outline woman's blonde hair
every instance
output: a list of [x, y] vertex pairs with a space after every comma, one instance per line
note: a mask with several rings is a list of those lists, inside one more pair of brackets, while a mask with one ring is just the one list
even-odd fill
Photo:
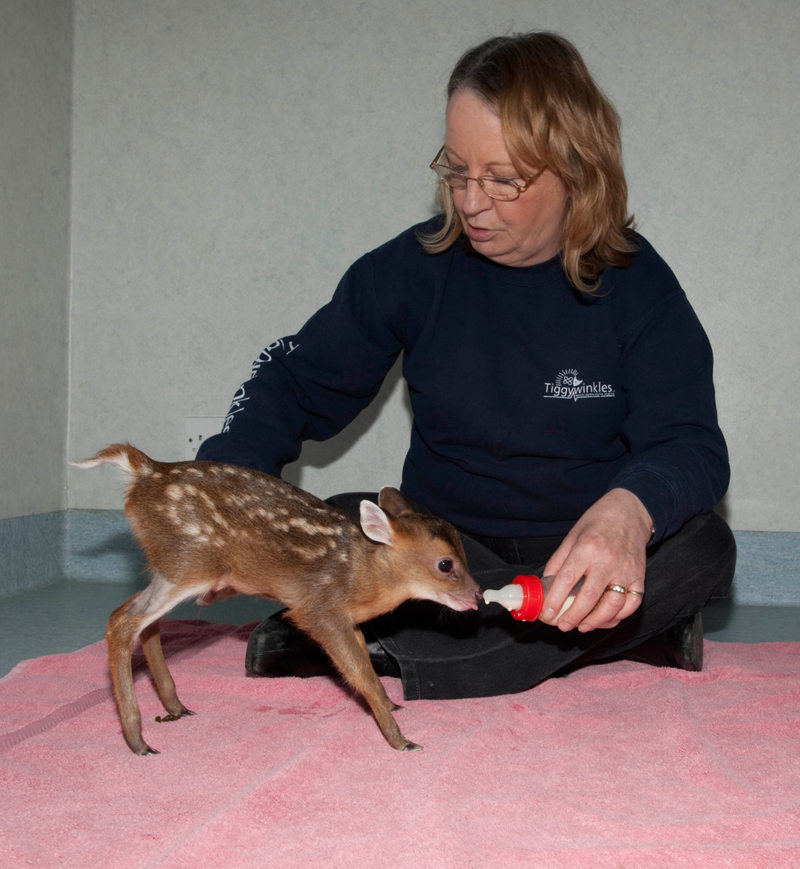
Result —
[[[620, 118], [611, 103], [592, 78], [580, 54], [569, 41], [554, 33], [535, 32], [491, 39], [465, 53], [454, 68], [446, 90], [448, 101], [456, 91], [469, 90], [481, 97], [500, 117], [506, 145], [516, 169], [524, 179], [545, 166], [561, 178], [570, 198], [564, 225], [561, 255], [564, 269], [571, 285], [584, 292], [595, 292], [605, 267], [627, 267], [636, 248], [632, 230], [633, 218], [627, 215], [627, 188], [621, 158]], [[446, 217], [440, 232], [419, 238], [428, 253], [438, 253], [451, 247], [463, 232], [454, 204], [452, 188], [440, 181], [437, 197]]]

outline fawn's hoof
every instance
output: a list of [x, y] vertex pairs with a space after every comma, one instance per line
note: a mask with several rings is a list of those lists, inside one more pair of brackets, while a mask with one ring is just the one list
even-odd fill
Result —
[[168, 714], [164, 716], [156, 716], [154, 720], [158, 723], [165, 723], [175, 721], [185, 716], [193, 716], [197, 714], [185, 708], [182, 711], [176, 714]]

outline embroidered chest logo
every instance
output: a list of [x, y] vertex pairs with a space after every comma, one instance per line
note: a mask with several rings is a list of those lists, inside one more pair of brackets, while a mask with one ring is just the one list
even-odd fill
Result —
[[576, 401], [580, 399], [595, 398], [612, 398], [616, 395], [613, 386], [596, 381], [589, 383], [580, 378], [576, 369], [563, 369], [557, 376], [554, 382], [545, 382], [545, 391], [544, 398], [553, 399], [563, 399]]

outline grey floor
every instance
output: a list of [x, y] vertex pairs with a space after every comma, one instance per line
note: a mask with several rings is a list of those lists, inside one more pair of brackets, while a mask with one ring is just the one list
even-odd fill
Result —
[[[107, 620], [111, 612], [139, 589], [141, 585], [65, 581], [61, 583], [0, 599], [0, 677], [4, 676], [20, 661], [40, 656], [73, 651], [103, 639]], [[209, 606], [199, 606], [193, 603], [182, 604], [170, 613], [168, 618], [195, 619], [233, 624], [244, 624], [262, 620], [281, 607], [273, 603], [252, 597], [240, 597]]]
[[[102, 639], [109, 614], [140, 587], [119, 584], [79, 582], [64, 582], [9, 597], [0, 598], [0, 677], [4, 676], [20, 661], [45, 655], [73, 651]], [[705, 636], [714, 641], [753, 643], [757, 642], [800, 641], [800, 607], [744, 606], [726, 602], [708, 607], [704, 612]], [[258, 621], [270, 615], [278, 608], [275, 604], [255, 598], [241, 597], [206, 607], [190, 603], [183, 604], [170, 614], [169, 618], [202, 619], [209, 621], [242, 624]]]

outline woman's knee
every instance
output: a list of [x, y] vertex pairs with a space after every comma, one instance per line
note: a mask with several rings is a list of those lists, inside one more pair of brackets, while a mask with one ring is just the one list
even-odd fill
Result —
[[697, 516], [687, 522], [676, 534], [654, 547], [648, 556], [648, 574], [665, 578], [668, 586], [675, 588], [681, 587], [702, 599], [701, 607], [710, 600], [727, 597], [735, 570], [736, 560], [736, 543], [734, 535], [725, 520], [714, 512]]

